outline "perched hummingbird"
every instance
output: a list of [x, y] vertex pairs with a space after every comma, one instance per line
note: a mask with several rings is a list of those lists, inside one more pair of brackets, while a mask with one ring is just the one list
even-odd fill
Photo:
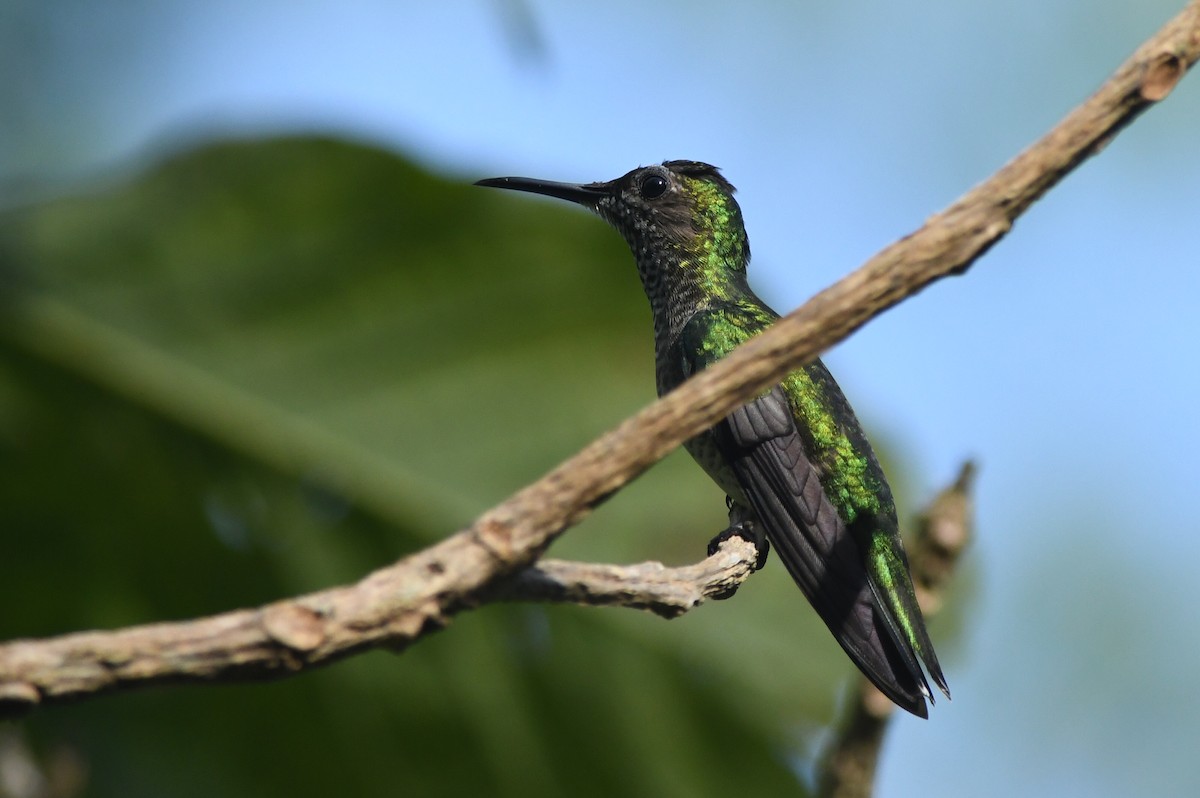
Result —
[[[770, 540], [793, 578], [855, 664], [893, 702], [917, 716], [928, 717], [925, 698], [933, 699], [920, 662], [944, 694], [950, 695], [915, 597], [889, 484], [851, 408], [826, 367], [818, 359], [786, 376], [783, 381], [684, 445], [696, 461], [729, 496], [731, 532]], [[653, 313], [657, 388], [660, 397], [765, 329], [779, 317], [748, 286], [749, 245], [733, 186], [711, 164], [679, 160], [638, 168], [611, 182], [575, 184], [511, 177], [482, 180], [477, 185], [519, 190], [565, 199], [591, 209], [618, 230], [630, 246]]]

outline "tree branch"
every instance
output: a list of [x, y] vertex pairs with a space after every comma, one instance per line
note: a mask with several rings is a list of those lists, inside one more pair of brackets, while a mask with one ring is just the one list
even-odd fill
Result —
[[717, 553], [694, 565], [668, 569], [655, 561], [628, 566], [600, 565], [548, 560], [501, 581], [472, 597], [453, 585], [465, 578], [454, 558], [410, 557], [398, 565], [375, 572], [357, 585], [327, 590], [249, 610], [240, 610], [188, 621], [145, 625], [108, 632], [86, 632], [42, 640], [16, 641], [0, 646], [0, 718], [16, 714], [37, 704], [82, 697], [118, 689], [152, 684], [277, 677], [347, 656], [362, 649], [385, 645], [397, 649], [444, 624], [446, 617], [434, 602], [414, 606], [413, 592], [431, 580], [445, 585], [446, 593], [439, 597], [453, 610], [493, 601], [557, 602], [645, 609], [669, 619], [735, 588], [753, 572], [758, 553], [752, 543], [736, 538], [723, 542]]
[[[883, 250], [855, 272], [824, 291], [730, 356], [642, 411], [445, 541], [371, 574], [358, 583], [201, 621], [140, 627], [113, 633], [88, 632], [42, 641], [18, 641], [0, 646], [0, 704], [16, 709], [153, 681], [280, 677], [379, 645], [402, 649], [427, 633], [446, 626], [457, 612], [475, 605], [489, 583], [530, 566], [562, 531], [584, 518], [591, 509], [689, 438], [707, 428], [791, 370], [811, 360], [880, 313], [944, 276], [961, 273], [1009, 230], [1014, 220], [1045, 192], [1153, 103], [1163, 99], [1200, 55], [1200, 0], [1192, 0], [1183, 12], [1150, 39], [1087, 100], [1034, 145], [915, 232]], [[176, 644], [169, 652], [152, 649], [163, 629], [170, 629]], [[148, 663], [161, 659], [172, 666], [168, 672], [154, 671]], [[129, 645], [118, 650], [111, 647], [115, 635]]]
[[668, 620], [677, 617], [707, 600], [726, 598], [754, 571], [758, 554], [754, 544], [740, 538], [732, 538], [722, 542], [717, 552], [703, 561], [689, 566], [667, 568], [657, 561], [628, 566], [601, 565], [555, 560], [543, 560], [508, 580], [503, 580], [479, 594], [481, 602], [495, 600], [570, 603], [594, 606], [616, 606], [647, 610]]

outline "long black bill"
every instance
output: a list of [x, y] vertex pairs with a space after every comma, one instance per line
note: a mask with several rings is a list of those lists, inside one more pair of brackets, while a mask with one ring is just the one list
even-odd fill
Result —
[[474, 185], [521, 191], [543, 195], [570, 201], [593, 209], [599, 200], [608, 194], [603, 184], [576, 184], [519, 177], [499, 177], [477, 181]]

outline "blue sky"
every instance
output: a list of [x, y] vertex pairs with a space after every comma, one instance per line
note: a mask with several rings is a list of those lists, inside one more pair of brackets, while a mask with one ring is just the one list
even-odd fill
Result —
[[[1183, 5], [1163, 0], [1015, 0], [1008, 4], [862, 3], [530, 2], [531, 29], [513, 25], [515, 2], [229, 2], [126, 3], [119, 13], [63, 2], [52, 35], [40, 42], [58, 61], [36, 77], [47, 89], [23, 103], [21, 145], [0, 169], [65, 178], [102, 174], [148, 151], [220, 131], [328, 130], [381, 142], [465, 180], [504, 173], [583, 181], [613, 178], [637, 165], [676, 157], [715, 162], [738, 187], [755, 255], [751, 280], [780, 311], [790, 310], [991, 173], [1081, 100], [1144, 39]], [[978, 565], [981, 587], [964, 642], [948, 667], [957, 700], [928, 723], [901, 718], [883, 765], [881, 795], [1195, 794], [1200, 780], [1190, 761], [1200, 740], [1194, 720], [1194, 674], [1200, 666], [1200, 613], [1189, 586], [1200, 551], [1195, 455], [1200, 446], [1197, 313], [1200, 241], [1200, 86], [1194, 76], [1033, 209], [965, 278], [944, 281], [872, 323], [826, 357], [862, 418], [913, 466], [902, 482], [927, 497], [970, 455], [980, 460]]]

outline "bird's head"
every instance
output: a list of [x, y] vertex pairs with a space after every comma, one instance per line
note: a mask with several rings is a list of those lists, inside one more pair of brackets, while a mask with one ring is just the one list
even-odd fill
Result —
[[684, 261], [696, 266], [744, 271], [750, 252], [740, 209], [733, 195], [735, 190], [713, 165], [695, 161], [676, 160], [635, 169], [614, 180], [584, 184], [566, 183], [517, 177], [493, 178], [479, 181], [477, 185], [530, 192], [567, 200], [591, 209], [615, 227], [627, 241], [643, 271], [664, 267], [667, 263]]

